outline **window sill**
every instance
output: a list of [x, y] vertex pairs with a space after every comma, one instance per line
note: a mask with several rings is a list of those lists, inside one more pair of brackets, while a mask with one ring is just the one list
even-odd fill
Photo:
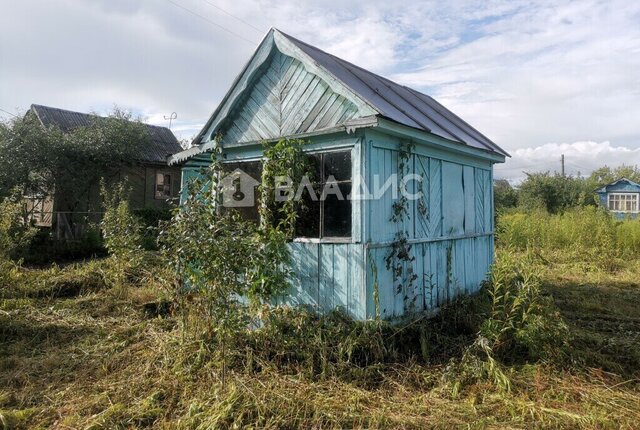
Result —
[[328, 237], [323, 239], [315, 238], [294, 238], [292, 242], [297, 243], [305, 243], [326, 244], [348, 244], [352, 243], [352, 237]]

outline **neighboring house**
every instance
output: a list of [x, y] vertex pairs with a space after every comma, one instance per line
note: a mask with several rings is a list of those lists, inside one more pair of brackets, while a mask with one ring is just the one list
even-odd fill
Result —
[[[318, 179], [324, 184], [332, 174], [342, 193], [372, 191], [398, 171], [400, 151], [409, 144], [415, 145], [405, 165], [405, 174], [418, 174], [424, 179], [411, 186], [420, 186], [424, 198], [408, 201], [408, 215], [399, 222], [392, 222], [394, 191], [391, 186], [379, 198], [340, 200], [333, 198], [314, 204], [299, 225], [297, 237], [291, 244], [294, 276], [292, 290], [281, 300], [289, 305], [308, 304], [321, 311], [342, 307], [356, 320], [376, 317], [377, 301], [382, 318], [400, 317], [408, 313], [434, 310], [459, 294], [476, 292], [486, 277], [493, 259], [494, 237], [492, 184], [494, 163], [503, 163], [507, 153], [431, 97], [372, 73], [272, 28], [197, 137], [195, 146], [171, 157], [170, 164], [183, 163], [182, 180], [183, 186], [208, 164], [217, 136], [230, 171], [239, 168], [259, 180], [263, 142], [292, 136], [308, 141], [306, 148], [316, 162]], [[401, 275], [394, 274], [387, 264], [388, 256], [401, 245], [397, 233], [405, 234], [410, 251], [400, 263], [403, 268]]]
[[616, 216], [616, 218], [622, 219], [628, 217], [637, 218], [640, 211], [640, 185], [625, 178], [622, 178], [598, 189], [596, 192], [599, 196], [600, 204], [605, 207]]
[[[180, 167], [167, 165], [167, 158], [183, 149], [169, 128], [145, 124], [149, 132], [150, 141], [131, 162], [108, 179], [115, 181], [126, 178], [131, 189], [130, 203], [133, 210], [148, 208], [165, 209], [170, 208], [169, 201], [180, 195]], [[62, 197], [55, 194], [43, 196], [28, 196], [28, 203], [33, 212], [33, 219], [38, 226], [55, 228], [57, 238], [63, 239], [76, 238], [86, 226], [86, 222], [78, 222], [78, 216], [89, 222], [97, 222], [100, 218], [102, 210], [99, 183], [92, 184], [86, 198], [74, 212], [76, 219], [72, 221], [68, 209], [62, 206]], [[33, 104], [27, 114], [34, 114], [44, 127], [55, 126], [65, 133], [77, 128], [89, 126], [95, 115], [77, 112]]]

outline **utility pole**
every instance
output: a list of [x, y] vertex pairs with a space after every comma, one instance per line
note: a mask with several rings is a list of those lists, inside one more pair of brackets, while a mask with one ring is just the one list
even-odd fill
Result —
[[565, 156], [563, 153], [561, 156], [561, 173], [562, 177], [565, 177]]

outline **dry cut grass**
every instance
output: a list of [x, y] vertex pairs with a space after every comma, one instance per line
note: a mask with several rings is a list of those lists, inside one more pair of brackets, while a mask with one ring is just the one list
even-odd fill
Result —
[[412, 358], [400, 354], [396, 360], [352, 366], [346, 371], [307, 373], [301, 367], [276, 365], [280, 358], [257, 353], [246, 345], [237, 352], [238, 364], [230, 367], [227, 385], [222, 386], [219, 358], [215, 345], [201, 342], [183, 332], [180, 318], [148, 304], [163, 299], [152, 279], [137, 279], [124, 295], [109, 287], [107, 269], [94, 262], [65, 269], [30, 271], [20, 278], [21, 285], [5, 285], [0, 303], [0, 428], [172, 428], [195, 429], [224, 428], [513, 428], [591, 428], [634, 429], [640, 421], [640, 305], [640, 286], [609, 273], [597, 282], [572, 267], [543, 266], [546, 291], [552, 294], [571, 333], [570, 347], [565, 361], [511, 364], [503, 369], [512, 382], [510, 392], [481, 379], [457, 390], [452, 382], [450, 359], [456, 359], [472, 338], [446, 329], [446, 319], [425, 322], [431, 342], [447, 352], [437, 350]]

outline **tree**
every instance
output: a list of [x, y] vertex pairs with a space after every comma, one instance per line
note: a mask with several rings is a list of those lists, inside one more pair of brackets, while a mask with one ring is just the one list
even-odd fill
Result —
[[593, 171], [589, 177], [589, 181], [594, 185], [594, 188], [608, 184], [619, 179], [626, 178], [635, 182], [640, 183], [640, 169], [636, 166], [622, 165], [613, 169], [607, 165]]
[[584, 178], [569, 176], [563, 176], [559, 174], [552, 175], [548, 172], [542, 173], [527, 173], [527, 179], [519, 186], [518, 198], [520, 206], [528, 209], [541, 207], [552, 213], [556, 213], [561, 212], [568, 208], [583, 205], [595, 205], [594, 190]]
[[506, 179], [498, 179], [494, 181], [494, 200], [495, 210], [499, 211], [502, 209], [516, 207], [518, 203], [518, 193], [510, 184]]
[[117, 108], [107, 117], [94, 116], [89, 126], [81, 127], [65, 132], [54, 126], [44, 127], [31, 112], [5, 123], [0, 129], [0, 197], [8, 196], [15, 188], [19, 188], [24, 196], [34, 195], [38, 196], [51, 195], [55, 192], [56, 206], [60, 210], [72, 213], [79, 210], [87, 202], [89, 191], [98, 184], [100, 180], [113, 174], [122, 166], [133, 163], [143, 146], [149, 143], [150, 139], [147, 127], [128, 113]]

